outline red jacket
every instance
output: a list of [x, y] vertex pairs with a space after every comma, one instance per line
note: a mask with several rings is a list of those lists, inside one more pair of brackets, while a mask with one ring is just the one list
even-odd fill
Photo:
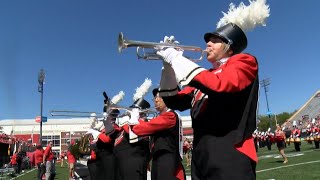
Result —
[[[216, 69], [205, 70], [193, 77], [191, 72], [187, 77], [188, 79], [192, 78], [188, 85], [174, 96], [164, 97], [163, 98], [167, 106], [172, 109], [182, 111], [189, 109], [191, 110], [192, 124], [195, 138], [203, 136], [207, 134], [216, 134], [217, 137], [221, 137], [219, 133], [225, 134], [239, 127], [237, 123], [241, 120], [243, 113], [244, 107], [249, 98], [248, 91], [251, 91], [251, 85], [257, 80], [258, 72], [258, 65], [255, 57], [248, 54], [236, 54], [228, 59], [225, 64]], [[256, 119], [251, 118], [249, 123], [245, 125], [251, 128], [249, 131], [243, 131], [248, 128], [246, 127], [236, 130], [251, 134], [251, 138], [249, 135], [238, 144], [233, 147], [255, 161], [257, 161], [257, 156], [253, 139], [252, 134], [256, 127], [253, 127]], [[252, 113], [257, 110], [257, 105], [252, 105], [250, 112]], [[257, 98], [256, 85], [255, 87], [254, 98]], [[216, 148], [220, 148], [218, 144]], [[195, 143], [195, 149], [197, 143]]]

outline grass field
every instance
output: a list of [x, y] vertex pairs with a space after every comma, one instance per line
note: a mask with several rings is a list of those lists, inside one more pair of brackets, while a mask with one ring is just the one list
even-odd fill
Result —
[[[259, 158], [259, 162], [257, 166], [257, 180], [269, 180], [273, 179], [278, 180], [320, 180], [320, 151], [314, 149], [314, 145], [308, 144], [306, 142], [302, 142], [301, 148], [301, 152], [295, 152], [293, 144], [285, 149], [285, 152], [288, 157], [289, 162], [286, 164], [282, 164], [283, 161], [278, 152], [277, 148], [274, 144], [271, 151], [267, 150], [267, 148], [260, 148], [258, 154]], [[57, 173], [56, 178], [58, 180], [68, 180], [68, 172], [67, 167], [61, 168], [58, 162], [56, 169]], [[36, 169], [32, 171], [14, 179], [21, 180], [27, 180], [36, 179], [37, 170]], [[190, 175], [190, 167], [186, 167], [185, 160], [184, 163], [187, 175]]]

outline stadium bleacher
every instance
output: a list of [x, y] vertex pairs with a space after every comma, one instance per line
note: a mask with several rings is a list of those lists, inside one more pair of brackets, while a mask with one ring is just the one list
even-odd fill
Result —
[[291, 129], [292, 127], [293, 122], [296, 121], [299, 129], [306, 129], [308, 124], [312, 121], [312, 119], [320, 120], [320, 90], [313, 95], [313, 96], [290, 118], [284, 123], [284, 127], [286, 127], [286, 129]]

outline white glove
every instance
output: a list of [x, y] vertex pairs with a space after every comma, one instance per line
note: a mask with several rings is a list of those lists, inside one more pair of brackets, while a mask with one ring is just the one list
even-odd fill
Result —
[[172, 48], [166, 48], [168, 49], [156, 51], [158, 55], [163, 58], [163, 60], [171, 65], [175, 73], [177, 81], [180, 85], [184, 86], [189, 84], [190, 82], [196, 75], [205, 70], [206, 69], [202, 68], [197, 64], [182, 56], [183, 52], [181, 51], [177, 51], [176, 49]]
[[135, 109], [132, 109], [131, 113], [131, 117], [129, 121], [129, 125], [135, 125], [139, 124], [139, 121], [138, 121], [140, 117], [139, 110], [138, 108], [133, 108]]
[[92, 134], [93, 138], [96, 139], [97, 139], [100, 134], [100, 132], [96, 130], [92, 129], [89, 129], [86, 134]]
[[171, 37], [165, 36], [163, 41], [160, 41], [160, 43], [169, 44], [179, 44], [179, 41], [176, 41], [174, 36], [169, 36]]

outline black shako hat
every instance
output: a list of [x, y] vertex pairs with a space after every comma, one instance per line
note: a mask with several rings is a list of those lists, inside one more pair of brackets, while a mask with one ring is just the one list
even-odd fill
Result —
[[159, 88], [156, 88], [152, 90], [152, 93], [154, 97], [156, 96], [159, 91]]
[[235, 54], [241, 53], [247, 46], [247, 38], [245, 34], [241, 28], [235, 24], [233, 23], [229, 23], [221, 27], [217, 28], [215, 32], [209, 32], [204, 35], [204, 38], [205, 42], [209, 42], [210, 38], [210, 37], [214, 36], [219, 37], [226, 43], [229, 43], [231, 48]]
[[120, 114], [120, 111], [117, 109], [112, 109], [109, 114], [111, 115], [109, 116], [116, 117]]
[[150, 108], [150, 104], [145, 100], [142, 98], [138, 99], [133, 103], [134, 104], [130, 106], [130, 108], [134, 108], [145, 109]]

